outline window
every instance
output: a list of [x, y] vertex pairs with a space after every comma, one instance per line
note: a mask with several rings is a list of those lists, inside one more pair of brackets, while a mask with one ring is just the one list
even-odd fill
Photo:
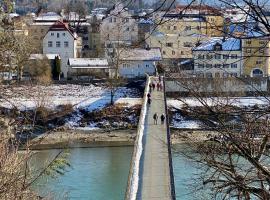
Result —
[[54, 36], [54, 33], [51, 33], [51, 36]]
[[126, 31], [129, 31], [130, 30], [128, 26], [126, 29]]
[[166, 51], [161, 52], [164, 54], [162, 55], [166, 55]]
[[262, 64], [262, 60], [258, 60], [257, 59], [256, 64]]
[[251, 44], [251, 40], [246, 40], [246, 44]]
[[216, 72], [215, 75], [216, 78], [219, 78], [220, 77], [220, 73], [218, 72]]
[[237, 68], [237, 63], [232, 63], [231, 66], [231, 68]]
[[177, 30], [177, 26], [172, 27], [175, 29], [173, 30]]
[[62, 33], [63, 36], [65, 36], [65, 33]]
[[231, 77], [237, 77], [238, 76], [237, 73], [231, 73]]
[[252, 77], [263, 77], [263, 71], [259, 69], [254, 69], [252, 72]]
[[147, 69], [149, 66], [150, 65], [146, 65]]
[[229, 59], [229, 55], [225, 54], [224, 56], [223, 54], [223, 59]]
[[53, 42], [52, 41], [48, 41], [48, 47], [52, 47], [53, 46]]
[[172, 47], [173, 45], [173, 43], [166, 43], [167, 48], [168, 47]]
[[109, 22], [112, 23], [112, 18], [113, 17], [109, 18]]
[[185, 47], [192, 47], [192, 43], [190, 42], [184, 42], [183, 45]]
[[238, 55], [237, 57], [237, 54], [231, 54], [231, 59], [237, 59]]
[[207, 74], [206, 72], [206, 77], [208, 78], [212, 78], [212, 73], [208, 72]]
[[259, 40], [259, 44], [260, 44], [264, 45], [265, 43], [265, 41], [263, 40]]
[[64, 43], [64, 47], [67, 48], [69, 45], [68, 41], [65, 41]]
[[264, 49], [260, 49], [259, 51], [260, 53], [264, 53]]
[[172, 55], [175, 55], [175, 51], [173, 49], [172, 51]]
[[204, 59], [204, 55], [200, 54], [198, 54], [198, 59]]
[[114, 18], [114, 22], [116, 22], [116, 18]]
[[207, 59], [212, 59], [214, 57], [212, 55], [208, 54], [206, 56]]
[[196, 29], [199, 30], [202, 28], [199, 26], [197, 26]]
[[140, 64], [138, 64], [138, 68], [140, 68]]
[[60, 41], [56, 41], [56, 47], [60, 47], [61, 45]]
[[181, 55], [184, 55], [184, 51], [181, 51]]
[[221, 68], [221, 64], [215, 64], [215, 68]]
[[219, 54], [215, 54], [215, 59], [221, 59], [221, 55]]
[[61, 37], [60, 36], [59, 32], [58, 34], [57, 32], [57, 38]]
[[191, 26], [187, 26], [186, 25], [185, 30], [191, 30]]
[[128, 68], [129, 66], [129, 64], [123, 64], [123, 68]]
[[206, 68], [212, 68], [212, 64], [206, 64]]
[[204, 68], [204, 64], [198, 64], [198, 68]]
[[246, 51], [246, 53], [251, 53], [251, 49], [247, 48]]
[[223, 64], [223, 68], [229, 68], [229, 64]]

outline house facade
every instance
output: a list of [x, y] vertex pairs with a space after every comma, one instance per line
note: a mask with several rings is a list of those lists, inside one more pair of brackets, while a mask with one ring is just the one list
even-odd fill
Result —
[[270, 46], [269, 37], [264, 36], [260, 36], [254, 37], [247, 37], [243, 39], [242, 40], [243, 61], [244, 69], [243, 74], [244, 76], [257, 77], [265, 77], [270, 75], [270, 65], [269, 54]]
[[109, 77], [109, 65], [107, 59], [97, 58], [70, 58], [68, 61], [69, 70], [68, 73], [68, 78], [77, 79], [90, 78], [94, 78]]
[[[119, 58], [118, 72], [120, 77], [127, 78], [136, 78], [145, 77], [146, 73], [150, 75], [154, 75], [156, 72], [156, 68], [157, 62], [161, 61], [162, 59], [161, 53], [159, 48], [145, 49], [136, 48], [134, 49], [124, 49], [120, 51]], [[113, 76], [112, 72], [110, 76]], [[118, 69], [113, 69], [116, 70]]]
[[212, 38], [212, 39], [198, 46], [193, 49], [194, 67], [194, 73], [197, 77], [214, 78], [240, 77], [243, 72], [243, 67], [242, 54], [241, 43], [242, 43], [240, 39], [230, 38], [226, 39], [220, 38]]
[[138, 24], [136, 20], [132, 18], [132, 16], [127, 9], [121, 4], [117, 4], [114, 9], [109, 12], [108, 16], [104, 18], [100, 26], [100, 36], [101, 44], [105, 44], [105, 42], [112, 41], [126, 41], [134, 43], [138, 41]]
[[45, 36], [43, 40], [43, 54], [59, 54], [61, 58], [61, 73], [62, 71], [64, 77], [67, 77], [68, 69], [68, 59], [71, 58], [76, 58], [79, 56], [80, 48], [81, 48], [80, 41], [75, 33], [70, 30], [67, 24], [64, 23], [59, 21], [52, 25]]

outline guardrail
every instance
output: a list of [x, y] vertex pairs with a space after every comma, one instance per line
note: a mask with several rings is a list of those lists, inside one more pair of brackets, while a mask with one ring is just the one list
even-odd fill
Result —
[[163, 87], [165, 106], [166, 117], [167, 133], [167, 138], [168, 146], [167, 144], [168, 150], [169, 161], [170, 177], [170, 186], [171, 196], [172, 200], [176, 200], [175, 189], [174, 179], [173, 166], [172, 160], [171, 147], [171, 139], [170, 135], [169, 120], [168, 110], [167, 105], [166, 92], [165, 77], [163, 77]]
[[144, 126], [145, 118], [147, 107], [147, 98], [146, 98], [149, 91], [149, 87], [150, 79], [148, 75], [147, 76], [147, 77], [144, 94], [143, 102], [141, 111], [140, 116], [137, 133], [136, 139], [134, 144], [134, 148], [132, 158], [129, 172], [128, 181], [125, 197], [125, 200], [135, 200], [137, 195], [139, 183], [139, 166], [142, 153], [143, 150], [142, 141], [144, 130]]

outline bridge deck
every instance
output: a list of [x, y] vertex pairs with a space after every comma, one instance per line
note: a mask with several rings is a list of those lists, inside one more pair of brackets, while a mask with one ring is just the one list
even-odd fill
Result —
[[[171, 190], [169, 160], [167, 134], [167, 130], [166, 123], [161, 124], [160, 117], [162, 113], [166, 113], [165, 110], [164, 93], [155, 89], [151, 94], [152, 103], [147, 109], [147, 113], [145, 121], [145, 126], [143, 142], [144, 143], [143, 148], [144, 148], [140, 167], [141, 169], [140, 175], [139, 194], [136, 199], [149, 200], [167, 200], [171, 199]], [[153, 118], [154, 113], [158, 113], [158, 124], [155, 126]]]

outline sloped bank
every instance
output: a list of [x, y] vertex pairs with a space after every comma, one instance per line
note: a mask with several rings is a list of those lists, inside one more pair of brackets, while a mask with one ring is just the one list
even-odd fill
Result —
[[[30, 143], [30, 149], [37, 150], [48, 149], [77, 148], [96, 147], [129, 146], [133, 146], [136, 136], [136, 129], [115, 130], [107, 131], [99, 129], [95, 130], [90, 130], [68, 129], [70, 130], [58, 131], [48, 134], [44, 134], [34, 139]], [[213, 136], [215, 134], [211, 131], [197, 130], [189, 130], [171, 129], [171, 140], [173, 145], [178, 144], [190, 142], [201, 142], [209, 139], [209, 135]]]

